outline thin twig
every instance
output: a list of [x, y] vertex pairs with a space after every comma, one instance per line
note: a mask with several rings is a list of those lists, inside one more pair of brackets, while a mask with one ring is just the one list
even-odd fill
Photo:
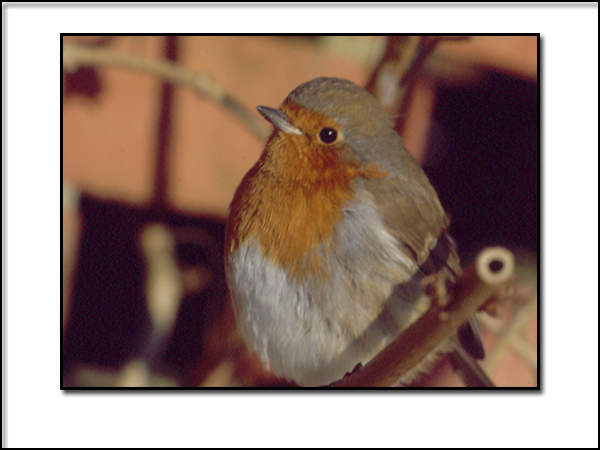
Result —
[[188, 70], [179, 65], [163, 60], [157, 60], [134, 55], [121, 53], [108, 49], [94, 46], [67, 44], [63, 44], [63, 69], [72, 72], [81, 66], [116, 65], [150, 74], [175, 85], [185, 86], [193, 90], [197, 95], [208, 98], [220, 104], [233, 114], [261, 140], [266, 139], [269, 135], [269, 128], [247, 108], [214, 82], [205, 74]]

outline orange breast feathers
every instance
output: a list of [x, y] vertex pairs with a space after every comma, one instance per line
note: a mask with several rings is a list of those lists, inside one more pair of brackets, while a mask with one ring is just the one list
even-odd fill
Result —
[[386, 175], [373, 166], [365, 166], [350, 158], [342, 135], [334, 144], [324, 144], [318, 140], [318, 132], [328, 125], [340, 129], [332, 120], [293, 104], [287, 104], [282, 108], [294, 125], [303, 131], [302, 135], [287, 134], [277, 129], [271, 136], [259, 160], [246, 175], [237, 190], [231, 203], [226, 238], [226, 256], [249, 240], [255, 239], [264, 257], [268, 258], [275, 266], [284, 268], [292, 278], [302, 278], [323, 271], [317, 249], [328, 250], [335, 227], [343, 218], [343, 207], [353, 198], [352, 189], [353, 182], [357, 177], [367, 178], [380, 177]]

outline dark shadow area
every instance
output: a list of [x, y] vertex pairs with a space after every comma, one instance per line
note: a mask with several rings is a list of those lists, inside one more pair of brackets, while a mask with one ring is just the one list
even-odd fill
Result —
[[424, 168], [439, 195], [441, 202], [452, 217], [451, 233], [458, 243], [463, 257], [472, 255], [480, 248], [487, 245], [502, 245], [510, 247], [521, 247], [537, 253], [538, 247], [538, 100], [537, 83], [497, 73], [491, 73], [480, 83], [468, 86], [439, 88], [429, 145], [429, 156]]
[[151, 323], [146, 303], [145, 282], [145, 264], [140, 242], [140, 234], [147, 225], [162, 224], [175, 238], [175, 257], [180, 274], [191, 273], [201, 274], [201, 280], [195, 284], [195, 289], [186, 289], [181, 299], [175, 325], [156, 353], [158, 357], [152, 362], [155, 370], [180, 380], [201, 360], [206, 330], [218, 323], [226, 305], [226, 287], [223, 265], [224, 222], [221, 218], [202, 216], [190, 216], [166, 210], [161, 212], [98, 199], [84, 194], [80, 202], [82, 228], [77, 263], [74, 271], [70, 312], [63, 342], [63, 374], [67, 374], [75, 364], [82, 363], [116, 372], [133, 357], [142, 357], [150, 337]]

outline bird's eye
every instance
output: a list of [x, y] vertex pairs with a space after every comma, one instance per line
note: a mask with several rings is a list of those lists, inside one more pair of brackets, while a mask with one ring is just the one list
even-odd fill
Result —
[[324, 128], [319, 132], [319, 137], [321, 141], [327, 144], [334, 142], [337, 138], [338, 137], [338, 133], [335, 129], [329, 128]]

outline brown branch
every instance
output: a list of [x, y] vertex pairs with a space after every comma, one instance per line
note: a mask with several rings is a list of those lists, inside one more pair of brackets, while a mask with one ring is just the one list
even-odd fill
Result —
[[381, 60], [376, 67], [366, 85], [366, 89], [374, 95], [391, 116], [397, 117], [396, 129], [402, 136], [406, 122], [406, 118], [412, 99], [415, 81], [423, 76], [425, 64], [440, 42], [447, 41], [454, 41], [458, 42], [468, 40], [469, 36], [389, 36], [386, 48]]
[[449, 302], [442, 298], [434, 299], [428, 311], [371, 361], [363, 367], [330, 386], [335, 387], [387, 387], [395, 383], [421, 362], [428, 354], [436, 349], [447, 339], [455, 334], [459, 326], [463, 324], [478, 311], [486, 307], [500, 289], [513, 278], [514, 266], [514, 258], [511, 252], [501, 247], [491, 247], [480, 252], [475, 261], [464, 273], [458, 281]]
[[194, 91], [197, 95], [211, 99], [224, 107], [234, 115], [260, 139], [264, 141], [269, 135], [269, 127], [242, 104], [230, 95], [222, 88], [211, 80], [206, 74], [190, 71], [176, 64], [163, 60], [158, 60], [116, 52], [112, 50], [94, 46], [67, 44], [63, 44], [63, 69], [67, 71], [72, 72], [81, 66], [113, 65], [124, 67], [146, 73], [157, 77], [174, 85], [186, 86]]

